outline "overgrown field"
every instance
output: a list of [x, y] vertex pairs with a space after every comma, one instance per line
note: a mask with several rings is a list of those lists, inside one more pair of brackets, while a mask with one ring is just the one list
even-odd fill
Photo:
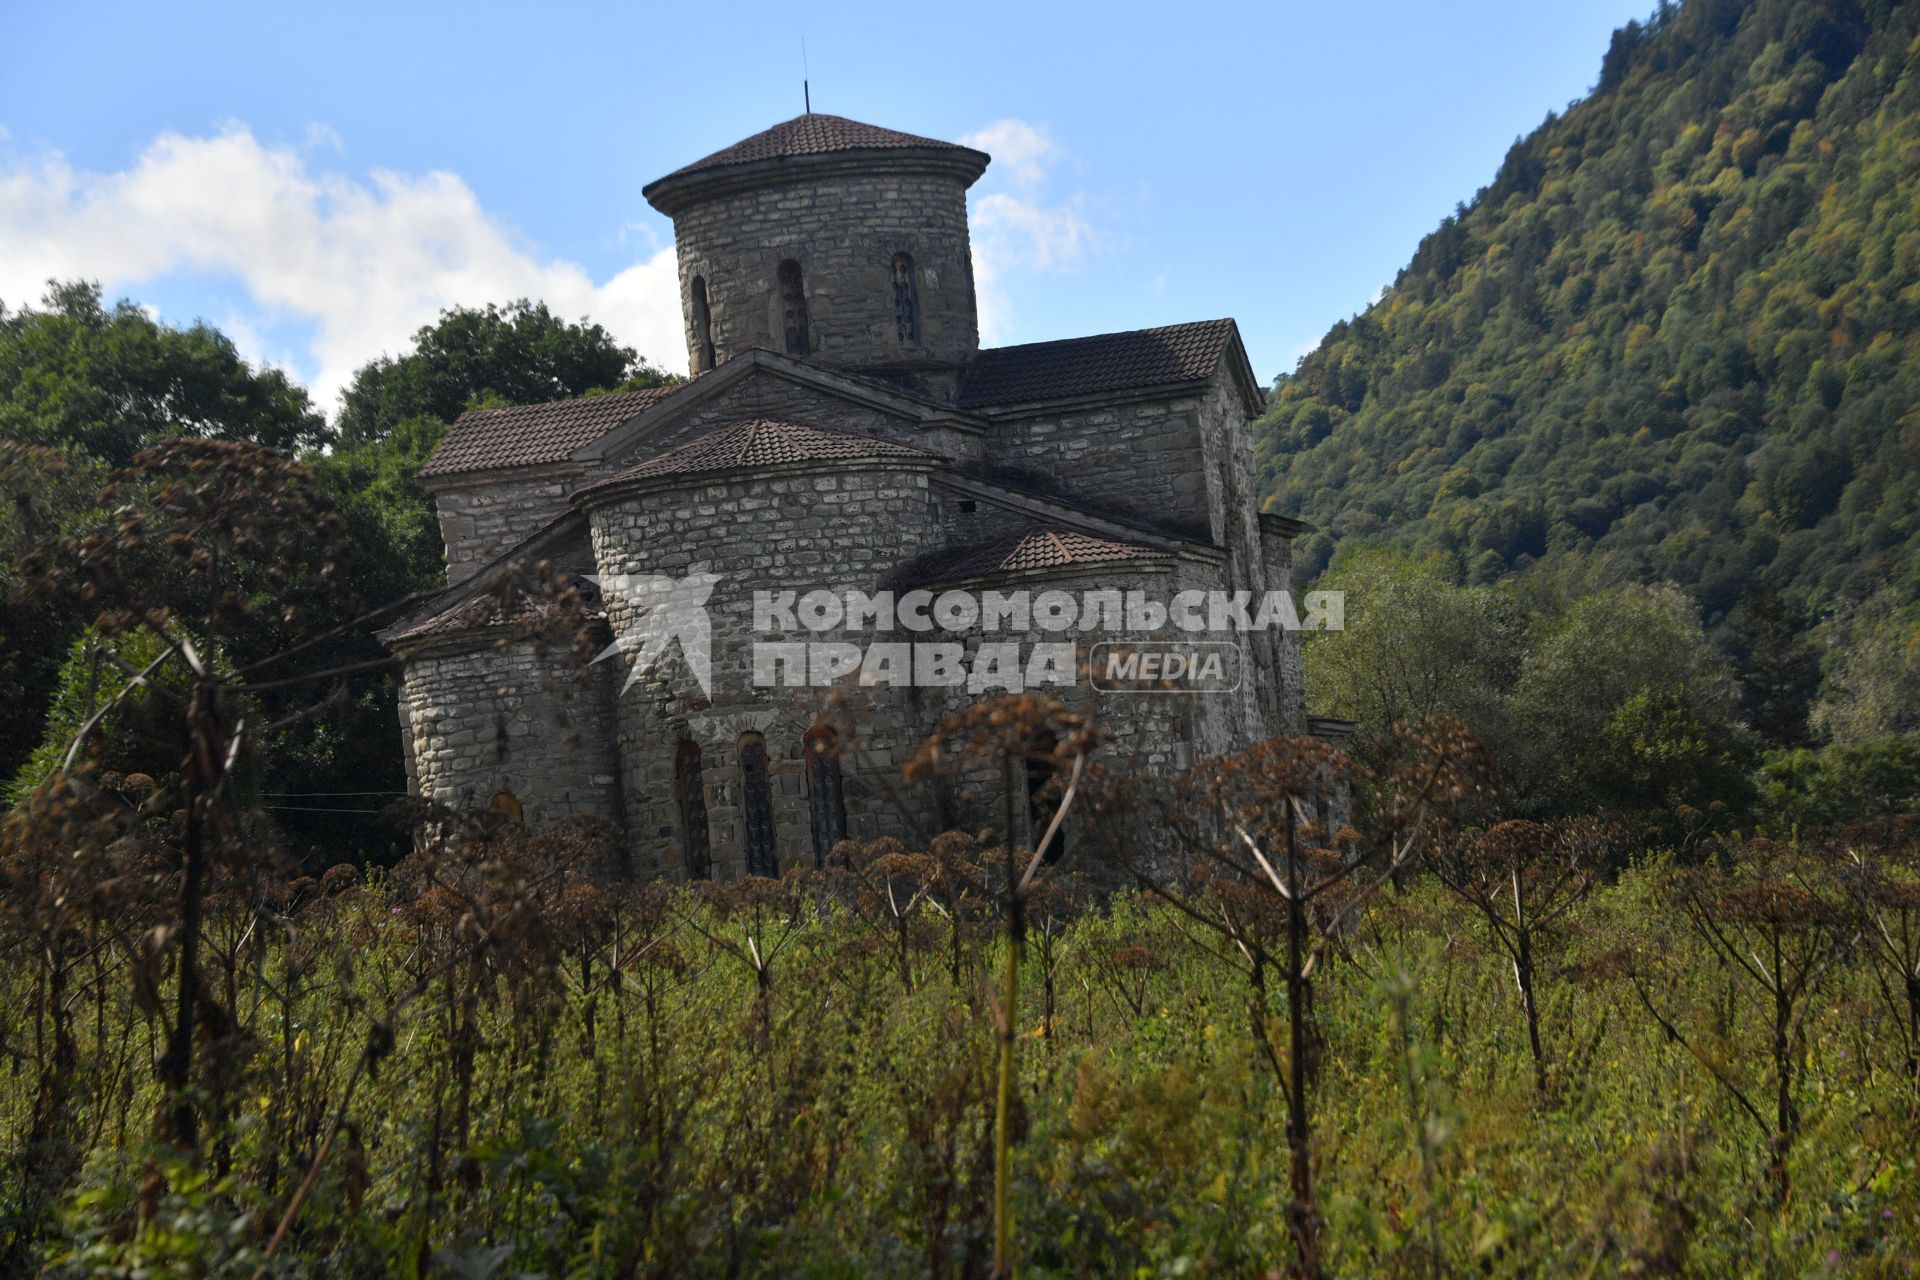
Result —
[[[153, 1136], [173, 990], [141, 929], [96, 925], [54, 965], [15, 920], [0, 996], [8, 1068], [0, 1080], [8, 1275], [279, 1276], [988, 1275], [992, 1264], [997, 991], [1008, 932], [970, 842], [944, 836], [929, 853], [850, 848], [848, 868], [699, 888], [595, 884], [565, 841], [504, 831], [383, 875], [352, 872], [210, 897], [201, 964], [222, 1024], [201, 1030], [195, 1155], [170, 1152]], [[1728, 958], [1695, 927], [1703, 901], [1730, 934], [1753, 924], [1666, 859], [1643, 859], [1577, 899], [1534, 942], [1546, 1092], [1537, 1084], [1512, 966], [1480, 913], [1425, 872], [1374, 896], [1314, 973], [1307, 1063], [1324, 1265], [1337, 1275], [1911, 1275], [1920, 1252], [1920, 1173], [1906, 997], [1860, 930], [1912, 923], [1911, 901], [1884, 883], [1858, 912], [1799, 910], [1787, 948], [1817, 932], [1826, 951], [1797, 1008], [1788, 1086], [1797, 1124], [1781, 1178], [1771, 1167], [1774, 1005], [1754, 984], [1781, 954]], [[1017, 1100], [1010, 1117], [1013, 1252], [1023, 1275], [1257, 1275], [1291, 1270], [1286, 1008], [1279, 982], [1204, 918], [1229, 899], [1121, 895], [1071, 906], [1065, 882], [1028, 902], [1017, 1018]], [[1848, 901], [1836, 861], [1831, 900]]]

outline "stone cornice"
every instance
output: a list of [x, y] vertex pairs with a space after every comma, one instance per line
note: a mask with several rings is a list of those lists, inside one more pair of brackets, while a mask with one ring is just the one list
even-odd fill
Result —
[[680, 490], [695, 490], [749, 480], [757, 481], [815, 476], [834, 476], [859, 472], [937, 472], [947, 461], [935, 456], [916, 457], [876, 455], [863, 458], [814, 459], [784, 463], [751, 463], [720, 469], [678, 472], [622, 479], [617, 477], [596, 484], [572, 496], [575, 509], [585, 513], [645, 493]]
[[520, 484], [530, 480], [579, 477], [590, 473], [592, 467], [570, 459], [556, 462], [438, 474], [416, 477], [420, 486], [431, 494], [454, 491]]
[[642, 189], [643, 197], [658, 211], [671, 217], [711, 201], [772, 186], [815, 182], [840, 178], [894, 175], [948, 177], [965, 190], [981, 176], [990, 160], [984, 153], [956, 147], [923, 148], [902, 147], [864, 150], [852, 150], [751, 161], [678, 174], [655, 180]]

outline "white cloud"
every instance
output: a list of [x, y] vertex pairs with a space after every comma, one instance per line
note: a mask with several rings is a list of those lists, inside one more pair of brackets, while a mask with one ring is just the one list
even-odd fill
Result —
[[1063, 156], [1061, 150], [1042, 128], [1017, 119], [1003, 119], [962, 137], [962, 144], [988, 153], [993, 159], [993, 171], [1010, 177], [1017, 184], [1030, 187], [1043, 183], [1053, 165]]
[[[989, 345], [1005, 341], [1010, 328], [1010, 281], [1013, 276], [1068, 269], [1088, 252], [1102, 247], [1103, 238], [1081, 210], [1085, 199], [1077, 194], [1063, 201], [1049, 201], [1044, 192], [1055, 168], [1066, 154], [1040, 127], [1009, 118], [964, 136], [962, 143], [988, 152], [995, 159], [982, 185], [987, 189], [975, 196], [969, 213], [977, 300], [982, 340]], [[1008, 184], [1012, 190], [994, 188]]]
[[1382, 283], [1369, 299], [1368, 304], [1369, 307], [1376, 305], [1383, 300], [1391, 288], [1391, 283]]
[[[238, 316], [248, 351], [277, 364], [288, 355], [261, 350], [259, 333], [273, 323], [293, 318], [312, 328], [311, 345], [304, 355], [319, 402], [328, 408], [360, 363], [404, 348], [412, 333], [447, 307], [533, 297], [570, 319], [587, 315], [662, 368], [685, 368], [674, 252], [659, 248], [603, 283], [567, 260], [543, 258], [488, 212], [460, 176], [442, 171], [414, 175], [378, 170], [364, 181], [313, 168], [302, 149], [265, 145], [236, 124], [209, 138], [163, 133], [126, 169], [111, 173], [78, 172], [58, 154], [0, 164], [0, 298], [16, 304], [38, 299], [48, 278], [99, 278], [110, 293], [175, 274], [207, 273], [237, 280], [260, 312], [252, 322]], [[314, 129], [306, 151], [326, 149], [336, 141], [328, 129]]]

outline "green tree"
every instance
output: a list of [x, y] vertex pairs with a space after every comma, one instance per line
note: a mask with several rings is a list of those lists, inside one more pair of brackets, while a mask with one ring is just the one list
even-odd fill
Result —
[[1741, 803], [1751, 738], [1741, 718], [1739, 692], [1726, 658], [1707, 639], [1694, 604], [1677, 588], [1631, 586], [1585, 596], [1539, 629], [1515, 688], [1515, 715], [1528, 731], [1509, 781], [1509, 796], [1522, 811], [1582, 812], [1598, 808], [1623, 808], [1662, 818], [1682, 802], [1703, 811], [1714, 801]]
[[107, 468], [78, 449], [21, 444], [0, 439], [0, 554], [0, 777], [11, 776], [40, 741], [61, 665], [86, 618], [83, 611], [25, 598], [19, 566], [25, 557], [46, 541], [74, 531], [91, 514]]
[[1777, 591], [1763, 590], [1749, 598], [1736, 613], [1734, 629], [1746, 642], [1738, 663], [1738, 677], [1745, 701], [1746, 713], [1755, 731], [1775, 746], [1801, 746], [1807, 742], [1811, 706], [1820, 683], [1819, 653], [1808, 633], [1806, 616]]
[[1500, 760], [1514, 736], [1508, 695], [1521, 667], [1525, 619], [1509, 598], [1490, 587], [1460, 587], [1445, 580], [1432, 560], [1419, 561], [1388, 551], [1363, 551], [1344, 558], [1319, 582], [1320, 589], [1345, 593], [1345, 629], [1307, 634], [1303, 650], [1307, 686], [1315, 711], [1357, 720], [1360, 726], [1359, 752], [1366, 758], [1397, 722], [1416, 723], [1430, 716], [1449, 716], [1465, 722]]
[[449, 423], [478, 398], [493, 397], [510, 404], [539, 403], [607, 390], [662, 385], [671, 379], [616, 341], [598, 323], [571, 323], [554, 316], [544, 304], [521, 299], [502, 307], [452, 308], [416, 332], [412, 351], [397, 357], [383, 356], [363, 366], [344, 393], [337, 423], [343, 442], [361, 445], [379, 440], [407, 420], [428, 417]]
[[14, 441], [80, 449], [113, 465], [125, 465], [142, 446], [173, 435], [251, 441], [285, 452], [324, 445], [331, 437], [324, 419], [311, 405], [307, 392], [277, 369], [256, 369], [240, 358], [229, 338], [203, 323], [182, 330], [161, 324], [127, 300], [105, 309], [99, 284], [88, 282], [51, 283], [41, 308], [10, 311], [0, 302], [0, 437]]
[[1812, 714], [1814, 726], [1832, 742], [1856, 744], [1920, 731], [1920, 627], [1910, 609], [1900, 609], [1895, 595], [1884, 591], [1833, 624], [1834, 640], [1831, 666]]

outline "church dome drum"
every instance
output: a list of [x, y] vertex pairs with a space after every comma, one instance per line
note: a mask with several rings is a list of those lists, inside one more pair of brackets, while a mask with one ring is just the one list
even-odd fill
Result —
[[965, 195], [990, 158], [970, 148], [810, 112], [664, 176], [644, 189], [650, 203], [674, 221], [690, 367], [698, 374], [755, 347], [856, 368], [913, 371], [959, 367], [978, 347], [978, 330]]

